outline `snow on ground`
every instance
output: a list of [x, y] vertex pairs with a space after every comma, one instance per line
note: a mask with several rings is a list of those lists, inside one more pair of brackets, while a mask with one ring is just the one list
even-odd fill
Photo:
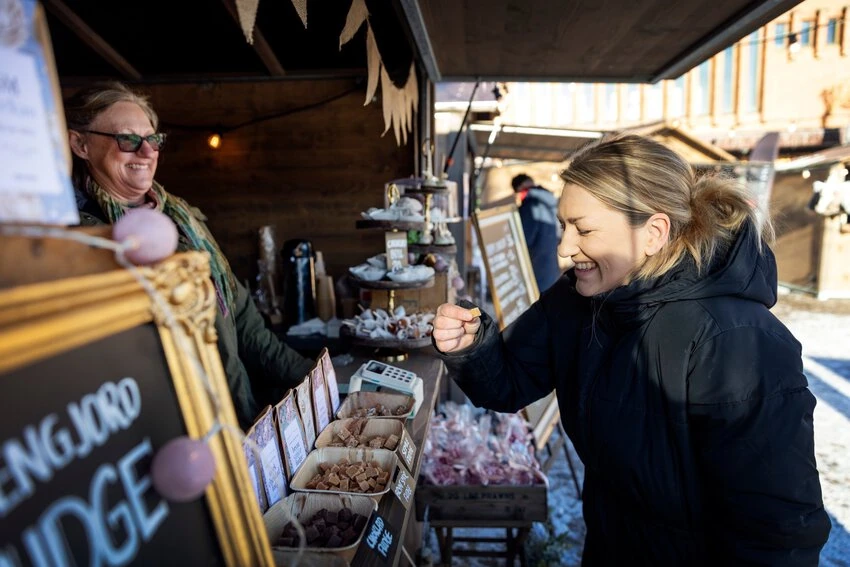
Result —
[[[825, 504], [833, 525], [829, 540], [821, 553], [821, 565], [825, 567], [850, 567], [850, 441], [850, 300], [820, 302], [808, 296], [797, 294], [782, 295], [773, 311], [789, 328], [803, 345], [804, 366], [812, 391], [818, 399], [815, 415], [815, 432], [816, 454]], [[581, 513], [581, 506], [565, 459], [560, 455], [549, 474], [550, 489], [548, 499], [550, 515], [547, 524], [534, 524], [526, 546], [528, 565], [534, 567], [579, 566], [585, 529]], [[504, 559], [464, 558], [455, 557], [452, 564], [476, 567], [505, 565]], [[505, 530], [455, 530], [455, 535], [502, 536]], [[434, 564], [440, 563], [439, 547], [432, 531], [427, 538]], [[477, 544], [479, 549], [499, 549], [494, 544]], [[584, 470], [573, 452], [573, 462], [577, 464], [579, 477]]]

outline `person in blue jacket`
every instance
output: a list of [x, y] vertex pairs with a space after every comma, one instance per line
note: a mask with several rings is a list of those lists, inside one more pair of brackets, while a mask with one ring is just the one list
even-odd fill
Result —
[[488, 315], [473, 316], [470, 303], [440, 305], [434, 321], [433, 342], [461, 388], [477, 406], [512, 413], [555, 390], [566, 431], [586, 466], [582, 506], [587, 529], [582, 565], [711, 566], [732, 565], [815, 566], [832, 527], [823, 503], [814, 450], [813, 411], [816, 403], [803, 372], [801, 345], [770, 310], [777, 300], [777, 272], [774, 256], [767, 245], [772, 235], [771, 223], [755, 211], [745, 190], [729, 179], [697, 175], [683, 158], [657, 142], [633, 134], [604, 139], [576, 154], [562, 175], [565, 184], [558, 211], [564, 230], [558, 253], [575, 265], [502, 333]]
[[541, 293], [550, 287], [561, 275], [558, 259], [557, 249], [560, 238], [559, 223], [557, 216], [557, 200], [551, 192], [535, 184], [531, 177], [526, 174], [519, 174], [512, 179], [512, 186], [520, 202], [519, 209], [523, 230], [538, 288]]

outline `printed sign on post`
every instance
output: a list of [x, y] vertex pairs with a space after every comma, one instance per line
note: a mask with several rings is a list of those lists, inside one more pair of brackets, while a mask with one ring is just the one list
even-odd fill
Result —
[[330, 422], [330, 412], [323, 372], [321, 364], [316, 364], [310, 372], [309, 377], [313, 399], [313, 404], [317, 433], [321, 433]]
[[283, 465], [273, 421], [272, 409], [268, 406], [257, 420], [251, 431], [253, 435], [248, 435], [259, 447], [263, 485], [265, 489], [267, 506], [270, 507], [286, 496], [287, 490]]
[[326, 384], [328, 389], [329, 399], [331, 411], [331, 417], [335, 415], [340, 405], [340, 399], [337, 380], [329, 352], [327, 348], [324, 348], [320, 354], [320, 359]]
[[53, 69], [53, 56], [40, 41], [40, 35], [49, 37], [41, 8], [32, 0], [20, 0], [9, 4], [7, 13], [0, 13], [0, 197], [0, 222], [33, 222], [49, 224], [77, 224], [79, 219], [70, 179], [68, 175], [65, 150], [68, 142], [62, 109], [56, 107], [58, 84]]
[[312, 405], [311, 383], [308, 377], [296, 387], [296, 400], [302, 422], [304, 427], [306, 447], [308, 451], [313, 447], [317, 436], [314, 419]]
[[400, 270], [408, 265], [408, 253], [407, 232], [385, 232], [386, 252], [387, 271], [393, 271]]
[[307, 452], [303, 425], [295, 401], [294, 392], [290, 392], [276, 407], [276, 420], [281, 441], [286, 469], [287, 479], [291, 479], [300, 466], [306, 460]]

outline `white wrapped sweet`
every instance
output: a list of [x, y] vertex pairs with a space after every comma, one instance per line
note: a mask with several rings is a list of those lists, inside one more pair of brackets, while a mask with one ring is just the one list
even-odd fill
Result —
[[421, 265], [417, 265], [413, 266], [407, 266], [399, 270], [388, 273], [387, 277], [394, 281], [409, 283], [427, 280], [434, 276], [435, 270], [429, 266]]
[[349, 268], [349, 272], [355, 277], [361, 280], [368, 281], [377, 281], [383, 279], [386, 274], [386, 269], [381, 267], [372, 265], [368, 263], [363, 263]]

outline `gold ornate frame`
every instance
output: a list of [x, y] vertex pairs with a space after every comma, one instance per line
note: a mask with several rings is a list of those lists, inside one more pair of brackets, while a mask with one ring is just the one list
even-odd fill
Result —
[[[168, 303], [177, 324], [170, 327], [165, 323], [163, 314], [131, 273], [114, 265], [113, 269], [75, 277], [0, 289], [0, 374], [149, 322], [156, 323], [188, 434], [193, 438], [201, 438], [214, 427], [215, 409], [195, 363], [181, 355], [180, 345], [193, 349], [206, 375], [213, 394], [218, 400], [218, 423], [239, 428], [217, 349], [215, 328], [216, 300], [206, 253], [191, 252], [178, 254], [152, 267], [138, 268], [142, 275]], [[273, 559], [262, 519], [256, 506], [240, 440], [225, 430], [209, 439], [209, 446], [216, 460], [216, 477], [205, 494], [225, 563], [231, 566], [272, 566]], [[21, 239], [13, 238], [7, 251], [28, 249]], [[11, 267], [9, 254], [0, 253], [0, 263], [5, 270]], [[27, 260], [18, 256], [19, 271], [27, 272]], [[86, 248], [79, 244], [61, 243], [66, 247]], [[102, 252], [95, 264], [105, 265]], [[0, 237], [0, 247], [10, 243]], [[33, 280], [23, 273], [21, 281]], [[35, 265], [46, 259], [33, 258]]]

